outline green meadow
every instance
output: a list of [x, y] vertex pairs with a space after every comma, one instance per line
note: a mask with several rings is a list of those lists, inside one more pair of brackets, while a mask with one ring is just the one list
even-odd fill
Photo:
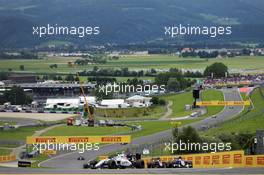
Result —
[[[76, 71], [83, 70], [91, 69], [96, 66], [103, 68], [110, 68], [115, 69], [125, 67], [127, 67], [132, 70], [147, 70], [152, 68], [159, 69], [180, 68], [184, 69], [203, 70], [209, 65], [215, 62], [221, 62], [225, 64], [232, 70], [237, 71], [241, 71], [240, 69], [257, 72], [258, 71], [264, 71], [264, 65], [263, 63], [264, 57], [259, 56], [259, 57], [252, 56], [252, 57], [247, 56], [230, 58], [218, 58], [206, 60], [207, 59], [193, 58], [182, 58], [177, 56], [169, 55], [158, 55], [140, 56], [136, 56], [126, 55], [120, 57], [119, 60], [108, 60], [106, 64], [96, 64], [81, 66], [76, 66], [72, 67], [68, 66], [68, 62], [73, 62], [79, 58], [65, 57], [45, 57], [44, 59], [34, 60], [22, 60], [18, 59], [10, 60], [4, 60], [0, 59], [0, 71], [7, 71], [10, 69], [17, 72], [42, 73], [75, 73]], [[57, 64], [58, 68], [51, 69], [49, 66], [52, 64]], [[25, 69], [24, 71], [19, 70], [19, 65], [24, 65]]]

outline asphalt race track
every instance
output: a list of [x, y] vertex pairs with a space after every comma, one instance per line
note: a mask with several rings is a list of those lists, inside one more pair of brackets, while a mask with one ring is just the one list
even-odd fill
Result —
[[[40, 164], [43, 167], [61, 168], [66, 169], [75, 169], [82, 168], [84, 161], [77, 161], [79, 154], [80, 153], [74, 152], [68, 154], [59, 156], [51, 159]], [[231, 118], [235, 116], [240, 112], [242, 111], [243, 107], [237, 106], [239, 107], [233, 107], [232, 109], [228, 107], [227, 107], [219, 114], [218, 114], [217, 118], [212, 118], [210, 117], [201, 121], [194, 123], [190, 124], [190, 126], [192, 126], [199, 130], [202, 129], [202, 126], [212, 127], [218, 123], [222, 122]], [[90, 160], [95, 158], [101, 155], [105, 155], [108, 153], [113, 152], [131, 147], [131, 145], [129, 145], [111, 144], [113, 145], [107, 145], [103, 147], [101, 147], [99, 151], [91, 151], [83, 153], [82, 155], [86, 160]], [[149, 136], [146, 136], [134, 139], [131, 144], [134, 145], [142, 145], [148, 143], [154, 143], [158, 141], [162, 138], [171, 138], [172, 134], [171, 130], [167, 130], [167, 131], [160, 132]], [[230, 101], [237, 101], [241, 100], [241, 97], [237, 89], [223, 89], [225, 100]]]
[[[253, 173], [260, 174], [264, 173], [264, 168], [260, 168], [256, 169], [248, 168], [239, 169], [235, 168], [213, 169], [152, 169], [137, 169], [115, 170], [99, 170], [81, 169], [85, 161], [93, 159], [101, 155], [105, 155], [108, 153], [115, 152], [121, 150], [127, 149], [133, 145], [141, 145], [158, 142], [162, 138], [172, 138], [172, 133], [171, 130], [160, 132], [155, 134], [134, 139], [131, 144], [125, 145], [115, 144], [102, 146], [99, 151], [87, 151], [81, 155], [87, 160], [81, 161], [76, 160], [80, 154], [76, 152], [69, 153], [60, 155], [52, 158], [41, 163], [40, 164], [41, 167], [49, 167], [48, 169], [42, 168], [34, 169], [12, 168], [0, 168], [0, 172], [11, 173], [76, 173], [121, 173], [135, 174], [139, 173], [164, 174], [187, 173], [206, 173], [204, 174], [211, 173], [217, 174], [230, 173], [239, 174], [243, 173], [246, 174]], [[234, 107], [225, 107], [223, 111], [218, 114], [216, 118], [209, 117], [206, 119], [190, 124], [192, 126], [199, 130], [212, 127], [222, 122], [230, 119], [235, 116], [243, 110], [243, 107], [239, 106]], [[241, 99], [240, 93], [235, 89], [223, 89], [224, 96], [226, 101], [240, 101]]]
[[107, 169], [103, 170], [79, 169], [73, 169], [69, 170], [69, 169], [65, 170], [61, 169], [37, 169], [15, 168], [2, 168], [0, 169], [0, 173], [13, 174], [34, 174], [32, 173], [41, 174], [263, 174], [264, 170], [264, 168], [231, 168], [199, 169], [194, 168], [192, 169], [123, 169], [111, 170]]

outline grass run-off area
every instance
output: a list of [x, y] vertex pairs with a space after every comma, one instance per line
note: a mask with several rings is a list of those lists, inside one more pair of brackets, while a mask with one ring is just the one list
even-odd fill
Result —
[[[118, 68], [127, 67], [134, 70], [144, 70], [153, 68], [160, 69], [166, 69], [175, 67], [179, 68], [199, 70], [203, 70], [209, 65], [215, 62], [221, 62], [227, 65], [229, 69], [234, 70], [241, 71], [241, 69], [250, 70], [254, 70], [258, 71], [264, 70], [263, 57], [249, 56], [238, 57], [230, 58], [219, 58], [211, 59], [207, 60], [198, 58], [184, 58], [176, 56], [170, 55], [159, 55], [139, 56], [135, 56], [128, 55], [124, 56], [121, 56], [119, 60], [108, 60], [106, 64], [95, 64], [91, 65], [79, 66], [72, 67], [68, 66], [68, 62], [73, 62], [79, 58], [63, 57], [45, 57], [44, 59], [36, 60], [22, 60], [18, 59], [10, 60], [0, 60], [0, 71], [8, 71], [8, 69], [12, 69], [12, 71], [20, 71], [19, 66], [23, 64], [25, 68], [24, 72], [52, 73], [73, 73], [77, 71], [91, 69], [95, 66], [106, 68], [111, 68], [115, 69]], [[52, 70], [49, 66], [52, 64], [57, 64], [58, 68]]]
[[[134, 124], [143, 126], [142, 127], [142, 130], [131, 134], [132, 136], [132, 138], [142, 137], [143, 136], [150, 135], [155, 133], [160, 132], [171, 129], [174, 127], [172, 123], [169, 121], [144, 121], [142, 122], [138, 122], [134, 123]], [[179, 126], [183, 126], [185, 125], [199, 120], [197, 119], [193, 119], [195, 120], [181, 120], [181, 125]]]
[[4, 126], [5, 124], [10, 125], [15, 125], [17, 123], [15, 122], [11, 122], [7, 121], [9, 122], [4, 121], [0, 121], [0, 126]]
[[264, 108], [263, 103], [264, 105], [264, 96], [261, 95], [264, 94], [264, 89], [263, 87], [260, 91], [260, 88], [256, 88], [258, 89], [255, 89], [251, 96], [251, 99], [254, 105], [254, 109], [249, 111], [250, 107], [247, 107], [240, 115], [233, 119], [229, 121], [227, 121], [215, 128], [211, 129], [207, 132], [206, 131], [206, 135], [216, 135], [220, 133], [230, 133], [235, 132], [233, 133], [241, 132], [245, 132], [254, 133], [259, 129], [264, 129], [264, 124], [263, 126], [264, 120], [264, 114], [263, 112]]
[[[148, 135], [169, 129], [173, 127], [170, 121], [142, 121], [132, 122], [125, 122], [127, 123], [137, 125], [141, 125], [143, 130], [131, 133], [131, 128], [125, 127], [93, 127], [95, 128], [88, 127], [66, 126], [61, 126], [48, 131], [42, 135], [51, 136], [72, 136], [77, 135], [75, 136], [88, 135], [105, 135], [126, 134], [130, 134], [134, 137], [138, 137]], [[168, 96], [163, 97], [164, 99], [173, 101], [173, 107], [172, 105], [173, 112], [172, 117], [183, 116], [186, 114], [184, 107], [185, 104], [191, 104], [192, 100], [192, 96], [191, 92], [186, 92], [186, 93]], [[25, 128], [21, 128], [13, 130], [1, 131], [0, 140], [12, 141], [21, 140], [25, 140], [27, 136], [32, 136], [35, 132], [44, 128], [45, 127], [27, 127]], [[208, 100], [221, 100], [222, 96], [222, 92], [215, 90], [208, 90], [203, 92], [203, 96]], [[221, 111], [222, 108], [209, 107], [208, 110], [209, 114], [212, 115]], [[182, 126], [189, 123], [199, 120], [200, 119], [188, 120], [184, 120], [180, 122], [182, 122]], [[161, 109], [159, 109], [155, 112], [161, 112], [164, 107]]]
[[9, 154], [13, 151], [10, 149], [6, 149], [0, 148], [0, 156], [4, 156], [11, 155]]
[[[45, 136], [80, 136], [107, 135], [113, 135], [126, 134], [130, 135], [134, 138], [153, 134], [159, 132], [167, 130], [172, 128], [173, 126], [170, 121], [144, 121], [140, 122], [125, 122], [128, 124], [133, 125], [137, 125], [137, 126], [141, 125], [142, 129], [143, 130], [132, 132], [131, 133], [131, 129], [127, 127], [88, 127], [68, 126], [61, 126], [48, 131], [42, 135]], [[183, 126], [192, 122], [196, 121], [198, 120], [182, 120], [181, 122], [181, 126]]]
[[167, 101], [167, 102], [171, 101], [172, 103], [171, 110], [172, 108], [172, 114], [170, 116], [171, 118], [178, 117], [183, 117], [188, 115], [192, 113], [191, 111], [186, 111], [185, 109], [185, 105], [190, 104], [188, 105], [192, 105], [193, 101], [192, 92], [184, 92], [184, 93], [169, 95], [163, 97], [161, 98]]
[[[191, 114], [194, 111], [186, 111], [185, 109], [185, 105], [187, 104], [192, 105], [194, 100], [192, 94], [192, 92], [183, 92], [185, 93], [178, 94], [168, 95], [161, 98], [165, 99], [167, 102], [170, 101], [173, 103], [171, 107], [172, 109], [172, 113], [170, 117], [173, 118], [179, 117], [183, 117]], [[206, 90], [202, 92], [202, 97], [204, 101], [218, 100], [222, 100], [224, 99], [223, 94], [221, 91], [213, 89], [209, 89], [211, 90]], [[222, 107], [208, 107], [207, 110], [208, 113], [203, 117], [207, 117], [218, 113], [224, 108]]]
[[[154, 107], [146, 108], [142, 108], [120, 109], [97, 109], [95, 113], [95, 115], [102, 117], [106, 116], [112, 119], [122, 119], [133, 118], [142, 119], [149, 118], [147, 119], [154, 118], [153, 119], [161, 117], [166, 111], [165, 106], [156, 106]], [[166, 95], [161, 97], [161, 98], [165, 100], [166, 100], [168, 104], [170, 100], [172, 103], [171, 110], [172, 108], [172, 114], [168, 117], [173, 118], [180, 117], [184, 117], [191, 114], [191, 113], [195, 111], [186, 111], [185, 109], [185, 105], [187, 104], [192, 105], [193, 101], [192, 92], [185, 92], [183, 93]], [[210, 89], [202, 92], [202, 97], [204, 101], [208, 101], [215, 100], [223, 101], [224, 99], [223, 93], [221, 91], [214, 89]], [[207, 107], [207, 114], [203, 116], [206, 117], [211, 116], [220, 112], [224, 108], [221, 106], [217, 107]]]
[[[202, 91], [202, 101], [213, 101], [215, 100], [224, 101], [224, 97], [223, 93], [219, 90], [214, 89], [210, 89], [208, 90]], [[223, 110], [225, 108], [222, 106], [208, 106], [210, 107], [206, 107], [207, 111], [207, 114], [204, 115], [204, 117], [207, 117], [217, 114]]]
[[[131, 79], [129, 80], [136, 78], [134, 77], [113, 77], [109, 76], [108, 78], [115, 78], [118, 83], [125, 82], [129, 79]], [[156, 77], [143, 76], [145, 77], [135, 77], [139, 80], [145, 80], [154, 82], [155, 78]], [[88, 77], [90, 78], [93, 76], [80, 76], [80, 80], [83, 82], [86, 82], [88, 78]]]
[[11, 130], [3, 131], [0, 132], [0, 140], [13, 141], [18, 141], [22, 140], [22, 141], [26, 139], [27, 136], [32, 136], [35, 132], [36, 131], [43, 129], [45, 127], [23, 127], [25, 128], [20, 128]]
[[158, 118], [166, 112], [165, 106], [151, 106], [153, 107], [143, 108], [130, 108], [124, 109], [120, 108], [116, 109], [101, 109], [99, 108], [95, 110], [95, 115], [99, 117], [104, 117], [104, 119], [110, 118], [113, 119], [119, 119], [117, 120], [124, 119], [129, 119], [127, 118], [136, 119], [146, 119], [144, 118], [153, 119]]

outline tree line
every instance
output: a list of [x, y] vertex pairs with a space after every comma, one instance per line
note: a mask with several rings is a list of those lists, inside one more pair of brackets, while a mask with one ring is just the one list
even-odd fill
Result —
[[[127, 67], [119, 69], [108, 69], [100, 68], [96, 66], [94, 66], [92, 70], [83, 71], [79, 73], [82, 76], [103, 76], [122, 77], [140, 77], [144, 76], [155, 77], [160, 73], [155, 69], [153, 69], [153, 68], [147, 71], [142, 70], [136, 71], [132, 70], [132, 71], [127, 68]], [[182, 75], [185, 77], [200, 78], [204, 77], [202, 73], [198, 71], [194, 72], [190, 71], [185, 71], [187, 72], [182, 72]], [[175, 68], [171, 68], [169, 71], [173, 70]]]
[[30, 104], [32, 101], [32, 97], [24, 92], [24, 91], [21, 87], [17, 86], [13, 86], [10, 90], [7, 90], [2, 93], [4, 94], [0, 94], [0, 104], [5, 104], [3, 103], [9, 102], [13, 105], [23, 105]]
[[[213, 136], [215, 137], [210, 136], [206, 136], [202, 135], [193, 128], [191, 126], [185, 127], [181, 130], [177, 127], [173, 129], [172, 134], [173, 132], [173, 141], [178, 144], [181, 140], [182, 143], [209, 143], [207, 144], [214, 143], [231, 143], [231, 150], [249, 150], [249, 152], [253, 152], [253, 150], [252, 146], [254, 142], [254, 134], [252, 133], [246, 133], [242, 132], [234, 133], [226, 133], [228, 132], [221, 133], [217, 133]], [[187, 154], [194, 153], [203, 153], [210, 152], [210, 150], [206, 151], [204, 150], [200, 150], [196, 149], [198, 150], [187, 150], [175, 151], [174, 154], [184, 154], [189, 153]], [[222, 151], [217, 149], [216, 149], [216, 151]]]
[[0, 52], [0, 59], [40, 59], [40, 58], [37, 53], [33, 52], [22, 51], [17, 53], [12, 53]]

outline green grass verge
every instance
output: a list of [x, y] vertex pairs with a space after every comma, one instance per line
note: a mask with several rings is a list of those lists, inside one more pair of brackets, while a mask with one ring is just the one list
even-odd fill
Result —
[[12, 125], [16, 125], [16, 122], [10, 122], [0, 121], [0, 126], [4, 126], [5, 124]]
[[9, 145], [5, 144], [0, 144], [0, 147], [7, 148], [15, 148], [21, 145], [18, 144], [7, 144]]
[[163, 114], [164, 114], [166, 109], [165, 108], [164, 106], [151, 106], [153, 107], [143, 108], [136, 108], [118, 109], [99, 109], [101, 108], [96, 109], [95, 114], [97, 116], [113, 119], [126, 119], [130, 118], [139, 119], [150, 118], [154, 118], [152, 119], [158, 118]]
[[0, 156], [4, 156], [11, 155], [9, 154], [13, 151], [9, 149], [4, 149], [0, 148]]
[[25, 128], [21, 128], [4, 131], [1, 131], [0, 138], [0, 140], [14, 141], [25, 140], [27, 136], [32, 136], [35, 132], [36, 131], [40, 130], [46, 127], [23, 127]]
[[[131, 129], [127, 127], [87, 127], [67, 126], [61, 126], [48, 131], [42, 135], [45, 136], [71, 136], [100, 135], [109, 135], [122, 134], [126, 134], [131, 132]], [[170, 121], [144, 121], [140, 122], [126, 122], [127, 124], [136, 125], [141, 125], [142, 129], [141, 131], [137, 131], [130, 134], [134, 138], [153, 134], [159, 132], [167, 130], [172, 128], [173, 126]], [[181, 125], [185, 125], [198, 120], [184, 120], [180, 122], [183, 124]]]
[[[133, 139], [134, 138], [135, 138], [144, 136], [149, 135], [160, 132], [171, 129], [174, 127], [171, 123], [170, 121], [146, 121], [142, 122], [129, 122], [131, 123], [142, 126], [142, 130], [131, 134]], [[192, 120], [181, 120], [181, 126], [185, 126], [184, 125], [200, 120], [198, 119], [194, 119]]]
[[[186, 111], [185, 109], [185, 105], [187, 104], [192, 105], [193, 103], [193, 99], [192, 92], [185, 92], [185, 93], [169, 95], [162, 97], [162, 99], [165, 99], [168, 103], [168, 101], [172, 101], [173, 103], [172, 107], [171, 105], [172, 111], [171, 118], [176, 117], [183, 117], [189, 115], [195, 111]], [[218, 100], [224, 100], [224, 97], [222, 92], [218, 90], [212, 89], [208, 90], [206, 90], [202, 92], [202, 97], [203, 101]], [[207, 111], [208, 113], [202, 117], [206, 117], [219, 113], [224, 108], [220, 106], [221, 107], [207, 107]]]
[[264, 124], [263, 126], [264, 120], [264, 114], [263, 112], [264, 108], [263, 103], [264, 105], [264, 100], [260, 93], [260, 89], [255, 89], [252, 95], [251, 96], [252, 101], [254, 105], [254, 109], [250, 111], [249, 112], [247, 107], [237, 118], [236, 116], [236, 118], [226, 122], [215, 128], [211, 129], [207, 132], [206, 131], [206, 135], [215, 135], [220, 133], [245, 132], [254, 133], [259, 129], [264, 129]]
[[173, 118], [176, 117], [183, 117], [188, 115], [192, 113], [191, 111], [186, 111], [185, 109], [185, 105], [187, 104], [192, 105], [193, 101], [192, 93], [190, 92], [185, 92], [185, 93], [169, 95], [162, 97], [162, 99], [166, 100], [168, 103], [168, 101], [172, 101], [173, 105], [171, 106], [172, 112], [171, 116], [169, 116]]
[[[41, 154], [31, 160], [35, 161], [32, 163], [31, 168], [41, 168], [43, 167], [38, 167], [38, 164], [41, 162], [46, 160], [50, 158], [49, 156], [44, 154]], [[46, 166], [45, 169], [47, 168]]]

